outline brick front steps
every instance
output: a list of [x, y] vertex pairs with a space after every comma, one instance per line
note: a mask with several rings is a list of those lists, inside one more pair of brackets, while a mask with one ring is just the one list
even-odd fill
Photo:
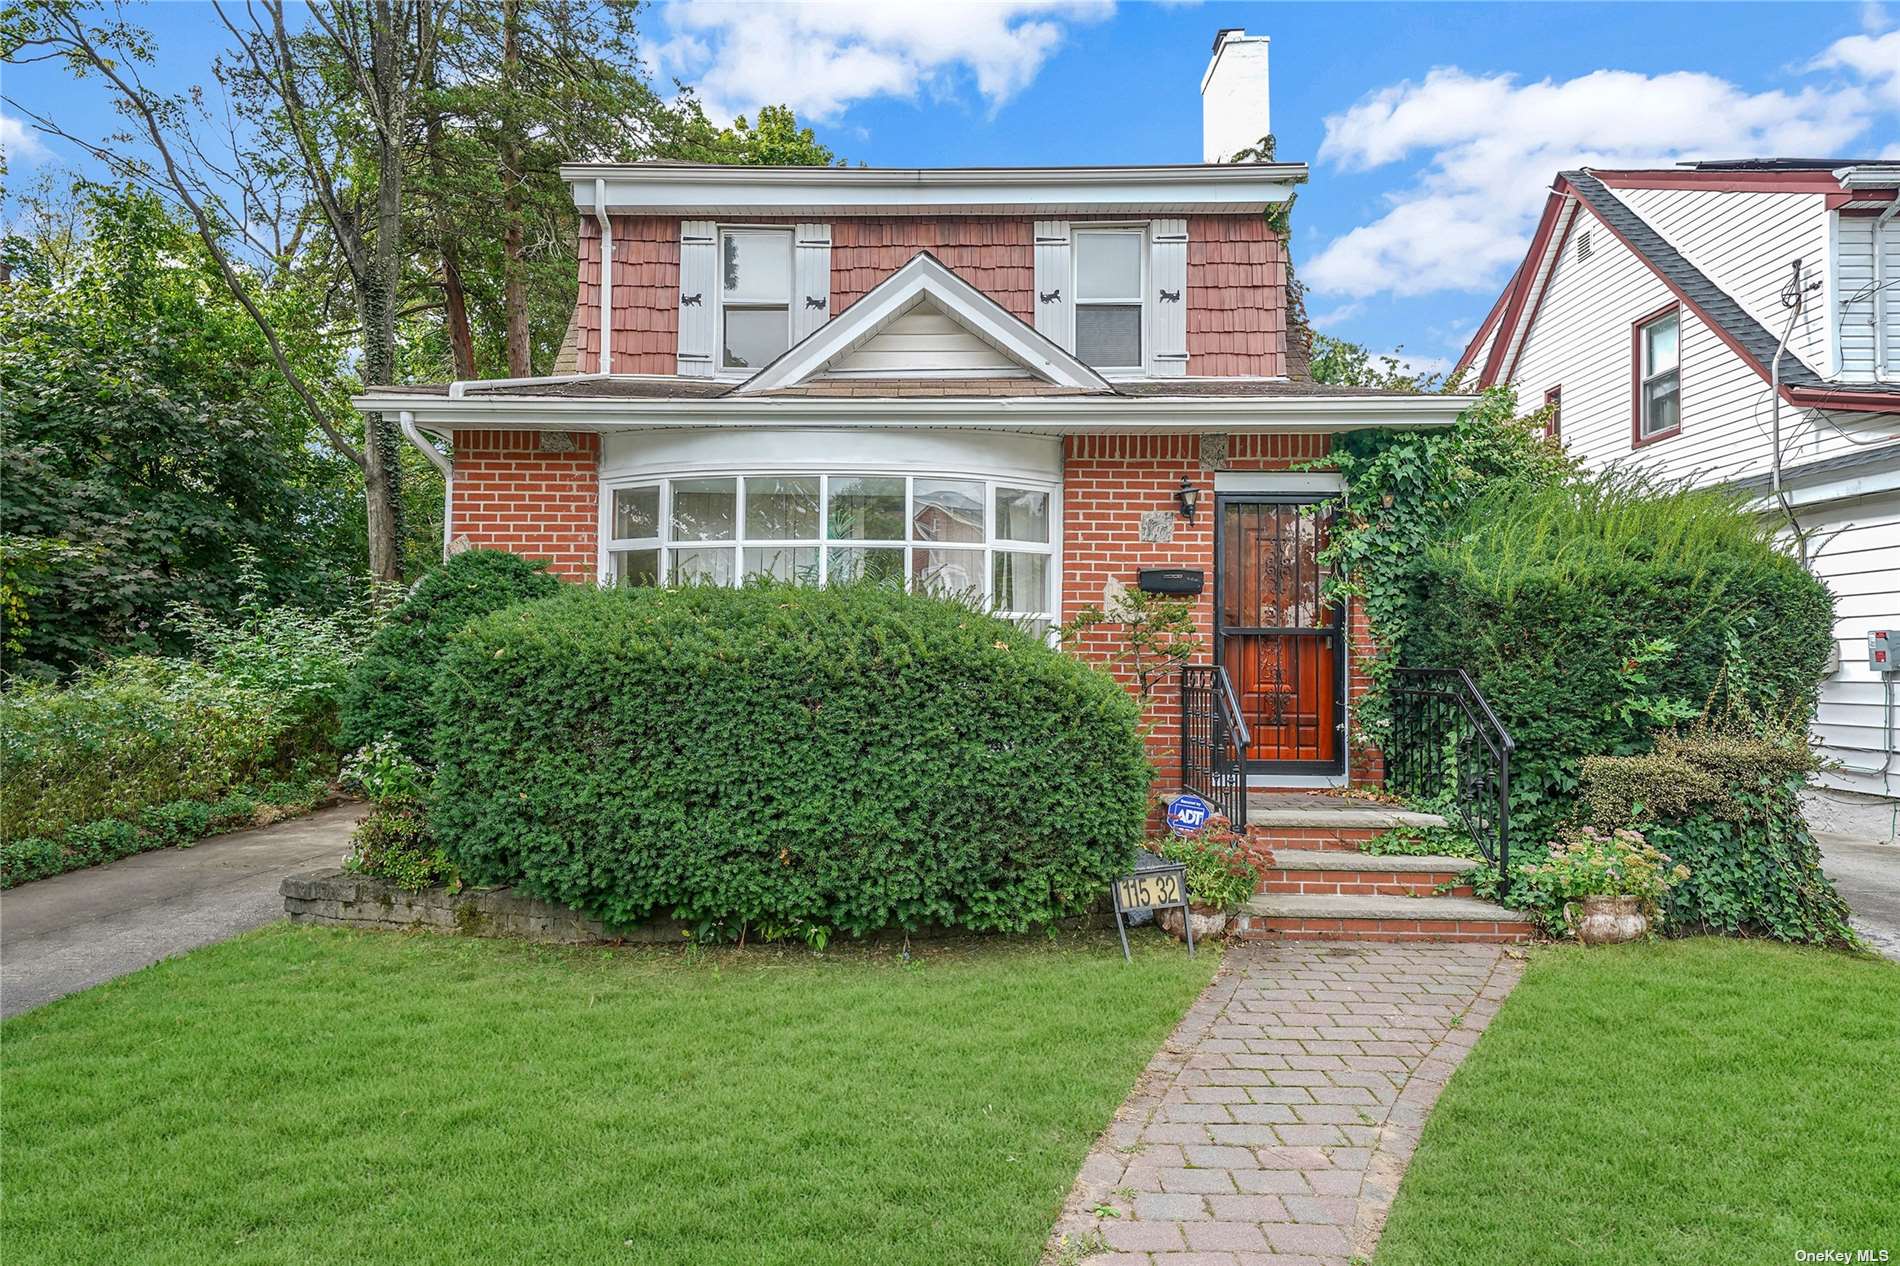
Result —
[[[1445, 856], [1374, 856], [1361, 853], [1360, 846], [1377, 835], [1399, 828], [1423, 829], [1448, 826], [1445, 818], [1354, 798], [1306, 792], [1256, 792], [1249, 796], [1247, 837], [1263, 875], [1260, 892], [1235, 918], [1229, 934], [1250, 940], [1318, 940], [1522, 942], [1531, 938], [1534, 927], [1517, 912], [1473, 897], [1470, 885], [1456, 881], [1483, 863]], [[1455, 884], [1440, 894], [1440, 885]]]

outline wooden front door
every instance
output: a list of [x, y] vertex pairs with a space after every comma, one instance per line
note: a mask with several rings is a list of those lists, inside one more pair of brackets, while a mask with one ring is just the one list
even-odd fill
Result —
[[1323, 600], [1326, 572], [1317, 558], [1326, 540], [1331, 513], [1322, 497], [1227, 494], [1217, 497], [1216, 570], [1216, 654], [1231, 679], [1250, 732], [1249, 773], [1330, 776], [1344, 771], [1343, 698], [1343, 634], [1336, 605]]

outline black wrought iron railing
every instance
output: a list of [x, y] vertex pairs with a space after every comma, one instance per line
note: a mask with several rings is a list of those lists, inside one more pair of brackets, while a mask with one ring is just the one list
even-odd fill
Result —
[[1182, 738], [1181, 751], [1181, 782], [1183, 789], [1202, 797], [1238, 831], [1245, 829], [1247, 805], [1245, 755], [1251, 740], [1230, 680], [1221, 665], [1194, 664], [1183, 667], [1181, 683]]
[[1497, 868], [1501, 887], [1508, 884], [1510, 844], [1510, 783], [1513, 740], [1468, 674], [1460, 668], [1397, 668], [1389, 686], [1391, 726], [1383, 749], [1387, 788], [1432, 806], [1452, 810], [1489, 864]]

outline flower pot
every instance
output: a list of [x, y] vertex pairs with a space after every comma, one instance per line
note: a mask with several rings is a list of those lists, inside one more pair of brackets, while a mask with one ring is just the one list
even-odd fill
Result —
[[[1229, 918], [1225, 911], [1191, 905], [1186, 916], [1191, 922], [1194, 940], [1219, 939], [1226, 934]], [[1182, 911], [1178, 906], [1156, 911], [1156, 918], [1160, 925], [1178, 939], [1186, 940]]]
[[1634, 896], [1591, 896], [1565, 906], [1566, 918], [1578, 940], [1588, 946], [1628, 943], [1641, 938], [1649, 931], [1649, 920], [1640, 907], [1640, 899]]

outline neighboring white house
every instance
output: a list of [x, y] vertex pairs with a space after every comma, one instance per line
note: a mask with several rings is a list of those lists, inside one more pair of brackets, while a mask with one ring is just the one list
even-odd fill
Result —
[[1556, 403], [1554, 429], [1567, 449], [1592, 467], [1623, 465], [1698, 484], [1735, 486], [1760, 495], [1765, 512], [1794, 517], [1810, 567], [1836, 595], [1838, 665], [1824, 683], [1814, 737], [1831, 764], [1810, 807], [1816, 827], [1893, 835], [1900, 808], [1900, 757], [1895, 750], [1900, 677], [1870, 665], [1867, 635], [1871, 629], [1900, 629], [1900, 214], [1900, 163], [1771, 159], [1686, 165], [1676, 170], [1566, 171], [1555, 180], [1529, 252], [1459, 361], [1484, 386], [1511, 384], [1526, 407]]

